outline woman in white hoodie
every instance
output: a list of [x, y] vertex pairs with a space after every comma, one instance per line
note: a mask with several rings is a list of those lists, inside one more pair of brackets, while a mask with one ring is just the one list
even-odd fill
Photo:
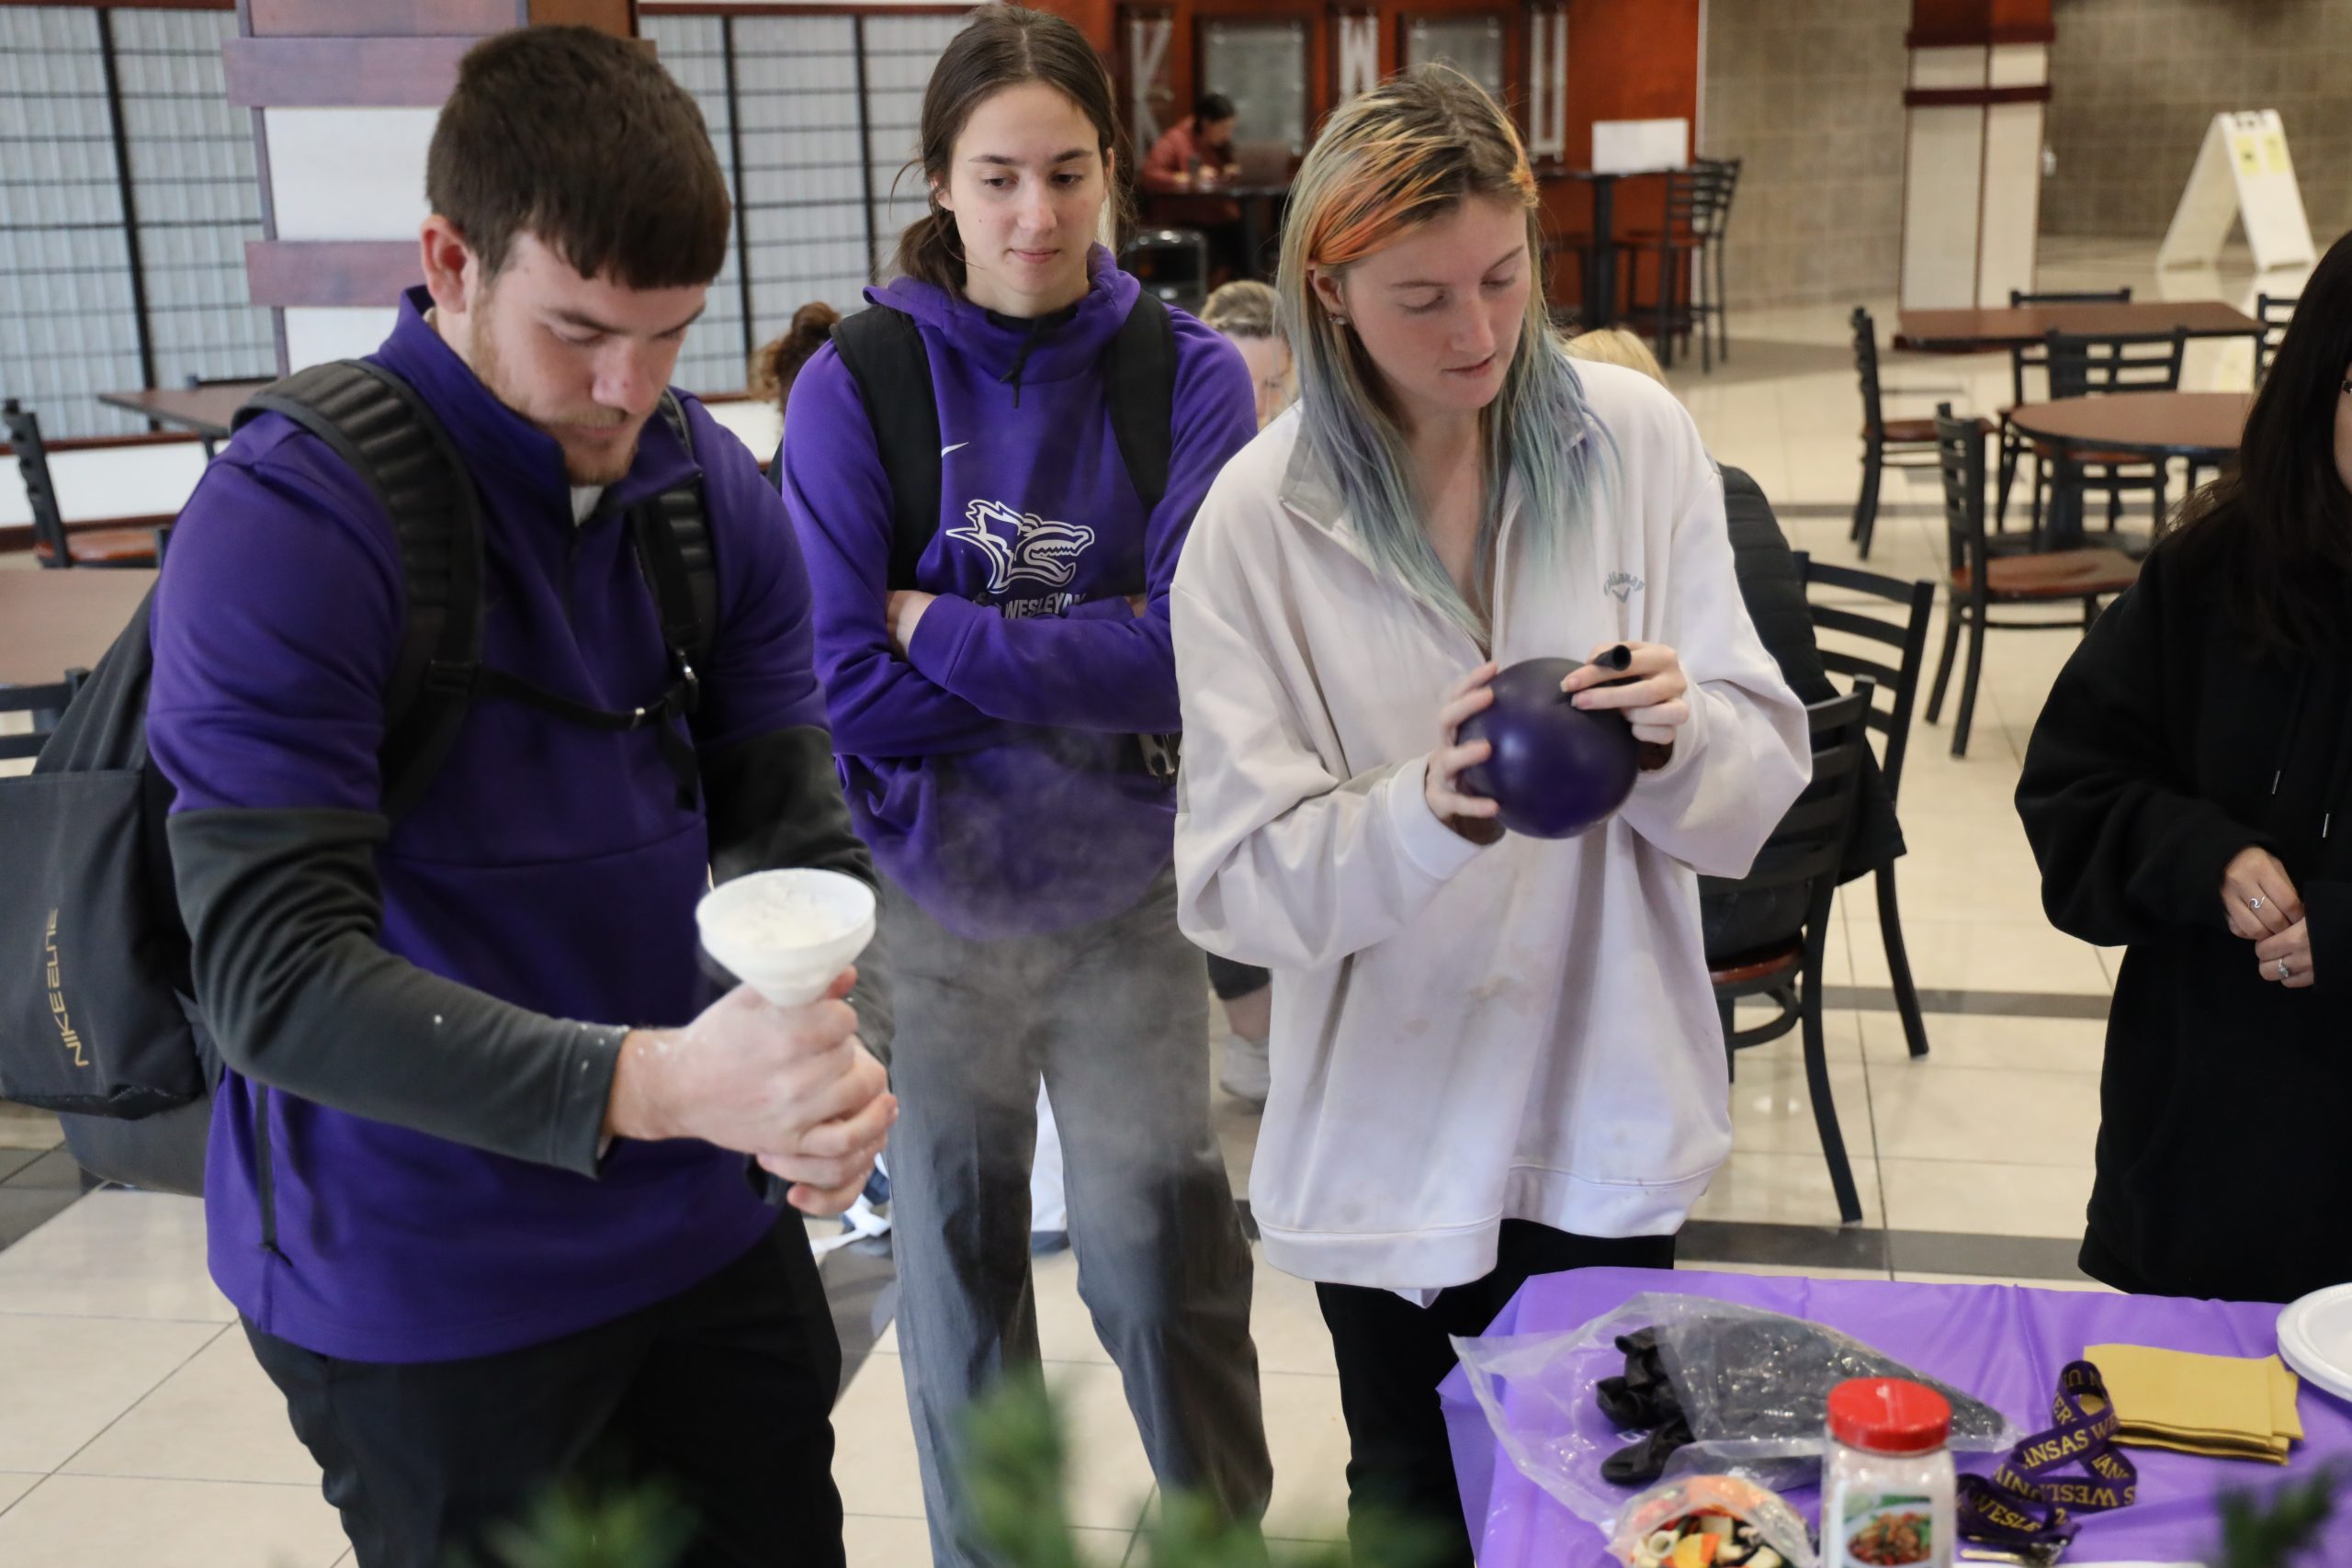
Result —
[[[1270, 1092], [1250, 1189], [1269, 1262], [1315, 1281], [1337, 1356], [1351, 1442], [1351, 1528], [1370, 1504], [1422, 1515], [1454, 1539], [1453, 1562], [1471, 1562], [1435, 1389], [1454, 1360], [1447, 1336], [1478, 1334], [1529, 1275], [1597, 1264], [1671, 1267], [1676, 1230], [1730, 1147], [1725, 1059], [1701, 941], [1697, 875], [1739, 876], [1809, 775], [1805, 717], [1753, 632], [1735, 579], [1719, 479], [1689, 417], [1665, 389], [1616, 366], [1572, 367], [1549, 326], [1540, 288], [1536, 185], [1505, 113], [1459, 73], [1436, 66], [1395, 80], [1337, 111], [1295, 180], [1283, 240], [1280, 287], [1304, 395], [1224, 469], [1197, 516], [1171, 595], [1185, 741], [1176, 853], [1183, 930], [1208, 950], [1274, 973]], [[1501, 665], [1534, 657], [1584, 658], [1618, 642], [1632, 647], [1631, 684], [1583, 671], [1566, 682], [1579, 705], [1623, 710], [1644, 745], [1645, 769], [1619, 814], [1577, 840], [1508, 838], [1458, 776], [1487, 753], [1454, 739]]]

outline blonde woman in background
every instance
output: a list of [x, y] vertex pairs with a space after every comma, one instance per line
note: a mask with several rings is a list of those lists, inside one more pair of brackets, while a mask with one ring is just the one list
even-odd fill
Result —
[[[1250, 1188], [1269, 1263], [1315, 1282], [1340, 1371], [1353, 1534], [1384, 1504], [1446, 1532], [1450, 1564], [1473, 1562], [1435, 1389], [1455, 1360], [1448, 1335], [1478, 1335], [1531, 1274], [1596, 1265], [1671, 1267], [1678, 1228], [1731, 1146], [1725, 1060], [1700, 931], [1697, 873], [1738, 876], [1809, 776], [1805, 716], [1756, 637], [1735, 581], [1719, 480], [1690, 418], [1668, 392], [1634, 372], [1568, 360], [1544, 310], [1535, 180], [1509, 117], [1464, 74], [1432, 66], [1396, 78], [1336, 111], [1295, 181], [1280, 266], [1283, 317], [1298, 358], [1302, 400], [1226, 466], [1200, 509], [1170, 594], [1184, 732], [1176, 852], [1182, 928], [1209, 950], [1274, 972], [1271, 1086]], [[1563, 683], [1578, 706], [1623, 712], [1656, 761], [1612, 819], [1573, 840], [1507, 837], [1459, 775], [1487, 754], [1454, 728], [1490, 703], [1498, 665], [1544, 655], [1580, 660], [1618, 642], [1632, 648], [1631, 684], [1605, 688], [1585, 669]]]
[[1248, 278], [1225, 284], [1209, 296], [1202, 312], [1203, 321], [1236, 344], [1250, 371], [1255, 390], [1257, 420], [1261, 430], [1292, 404], [1298, 395], [1295, 356], [1279, 321], [1279, 298], [1272, 286]]

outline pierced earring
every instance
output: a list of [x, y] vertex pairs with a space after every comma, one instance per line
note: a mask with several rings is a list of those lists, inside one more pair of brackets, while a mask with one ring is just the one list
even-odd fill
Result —
[[1344, 329], [1349, 325], [1348, 317], [1333, 312], [1331, 319], [1335, 326]]

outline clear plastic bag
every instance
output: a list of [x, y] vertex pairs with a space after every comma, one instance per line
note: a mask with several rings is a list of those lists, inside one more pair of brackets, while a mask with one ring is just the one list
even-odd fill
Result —
[[1662, 1483], [1635, 1496], [1617, 1517], [1609, 1550], [1623, 1563], [1641, 1562], [1645, 1548], [1655, 1545], [1659, 1535], [1690, 1515], [1715, 1513], [1754, 1527], [1762, 1543], [1770, 1548], [1792, 1568], [1814, 1568], [1815, 1560], [1804, 1517], [1774, 1493], [1738, 1475], [1703, 1474]]
[[1607, 1529], [1628, 1502], [1628, 1490], [1602, 1478], [1602, 1461], [1643, 1435], [1621, 1429], [1600, 1411], [1593, 1393], [1599, 1380], [1623, 1372], [1625, 1357], [1615, 1339], [1644, 1328], [1656, 1329], [1661, 1358], [1695, 1438], [1668, 1461], [1665, 1478], [1735, 1471], [1774, 1491], [1817, 1483], [1825, 1449], [1827, 1391], [1849, 1377], [1899, 1377], [1933, 1386], [1953, 1404], [1953, 1450], [1995, 1452], [2011, 1448], [2019, 1436], [2008, 1419], [1979, 1399], [1911, 1369], [1840, 1332], [1801, 1319], [1700, 1296], [1645, 1292], [1576, 1331], [1454, 1340], [1471, 1388], [1497, 1440], [1519, 1470], [1579, 1517]]

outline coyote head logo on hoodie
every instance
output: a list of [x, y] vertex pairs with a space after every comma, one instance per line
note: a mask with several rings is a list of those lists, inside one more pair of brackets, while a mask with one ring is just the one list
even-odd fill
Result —
[[1096, 532], [1089, 526], [1043, 519], [1035, 514], [1019, 512], [997, 501], [975, 500], [967, 506], [965, 525], [947, 530], [947, 536], [977, 547], [989, 558], [989, 592], [1001, 593], [1025, 581], [1054, 589], [1067, 588], [1077, 576], [1079, 558], [1094, 541]]

